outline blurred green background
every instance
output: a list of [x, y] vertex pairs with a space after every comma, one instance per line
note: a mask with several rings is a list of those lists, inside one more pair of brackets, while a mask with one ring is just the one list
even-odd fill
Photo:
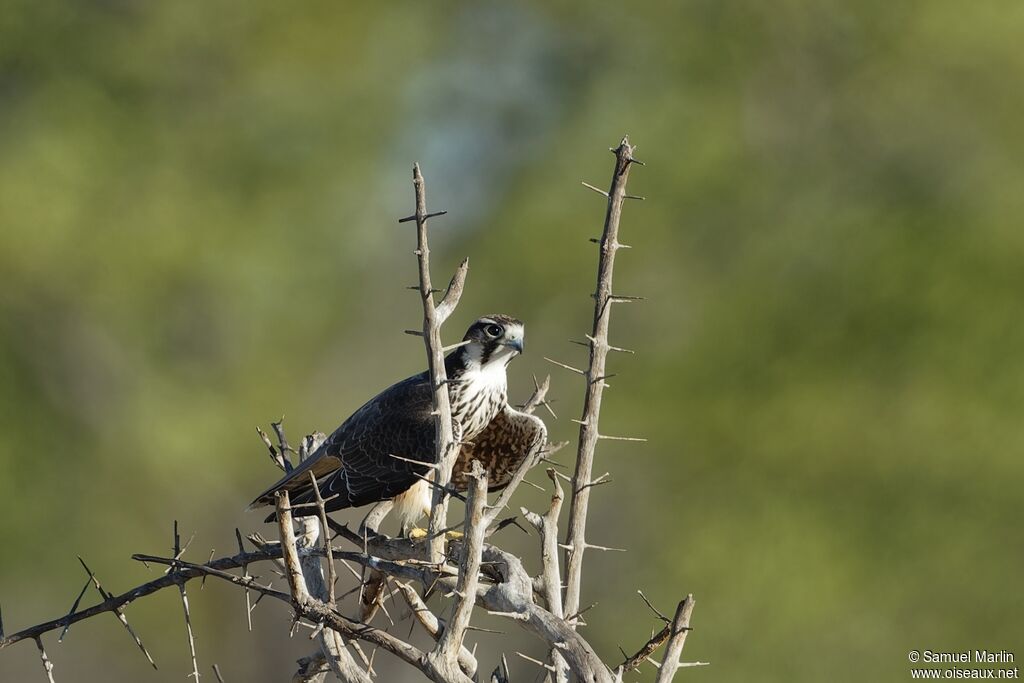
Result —
[[[604, 151], [628, 131], [647, 167], [633, 171], [630, 189], [648, 200], [627, 205], [615, 285], [648, 302], [615, 308], [612, 341], [639, 353], [613, 357], [603, 422], [607, 433], [647, 436], [649, 444], [601, 443], [596, 469], [615, 478], [594, 495], [591, 540], [632, 551], [591, 555], [584, 579], [590, 636], [609, 662], [643, 643], [655, 623], [634, 592], [640, 587], [667, 612], [685, 591], [698, 597], [685, 658], [713, 664], [679, 674], [684, 681], [908, 681], [910, 649], [1018, 648], [1024, 641], [1022, 502], [1024, 427], [1024, 271], [1023, 5], [1018, 2], [682, 2], [272, 3], [7, 0], [0, 14], [0, 524], [0, 602], [8, 632], [65, 613], [85, 577], [74, 557], [81, 554], [116, 593], [156, 575], [128, 559], [132, 552], [169, 553], [172, 519], [196, 534], [191, 559], [233, 552], [233, 529], [259, 530], [261, 517], [242, 509], [276, 474], [252, 431], [284, 413], [293, 439], [315, 428], [328, 431], [375, 391], [424, 367], [422, 343], [400, 332], [418, 324], [412, 230], [395, 220], [412, 212], [411, 163], [423, 164], [430, 207], [451, 212], [433, 223], [434, 277], [444, 281], [463, 255], [472, 258], [467, 293], [446, 334], [451, 341], [481, 312], [507, 311], [528, 321], [528, 353], [511, 367], [513, 398], [526, 398], [533, 374], [553, 373], [554, 439], [573, 439], [582, 386], [541, 356], [582, 364], [584, 350], [567, 342], [587, 331], [603, 203], [578, 183], [607, 184], [613, 157]], [[78, 624], [62, 646], [47, 638], [58, 681], [180, 681], [189, 671], [178, 596], [167, 590], [127, 611], [162, 668], [153, 673], [112, 616]], [[288, 610], [262, 604], [247, 634], [240, 593], [211, 581], [192, 598], [202, 673], [218, 662], [228, 682], [286, 680], [310, 645], [301, 634], [287, 641]], [[37, 653], [29, 642], [0, 652], [0, 681], [42, 680]], [[535, 647], [513, 630], [508, 636], [481, 635], [481, 652]], [[535, 540], [512, 530], [505, 541], [535, 557]], [[517, 660], [515, 680], [536, 680], [538, 669]], [[381, 664], [382, 680], [408, 680], [406, 671]], [[525, 489], [520, 501], [538, 508], [545, 496]], [[629, 680], [654, 679], [649, 666]]]

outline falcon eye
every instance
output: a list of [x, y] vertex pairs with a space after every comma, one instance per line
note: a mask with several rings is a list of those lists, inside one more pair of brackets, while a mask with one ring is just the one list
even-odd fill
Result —
[[502, 335], [503, 329], [499, 325], [493, 324], [488, 324], [484, 329], [486, 334], [491, 337], [496, 338]]

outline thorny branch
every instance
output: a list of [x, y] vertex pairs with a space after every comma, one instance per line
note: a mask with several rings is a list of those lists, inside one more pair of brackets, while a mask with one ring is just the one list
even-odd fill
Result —
[[415, 193], [415, 220], [417, 231], [417, 254], [419, 279], [419, 289], [423, 310], [422, 334], [427, 354], [429, 375], [433, 390], [432, 401], [435, 425], [435, 462], [439, 465], [434, 473], [433, 499], [429, 527], [429, 546], [431, 559], [438, 563], [444, 554], [444, 530], [447, 525], [447, 496], [445, 492], [451, 480], [451, 473], [458, 454], [457, 439], [453, 427], [441, 333], [441, 326], [454, 310], [461, 296], [468, 270], [468, 259], [464, 260], [455, 273], [440, 304], [435, 305], [430, 271], [427, 221], [431, 214], [427, 214], [425, 183], [418, 164], [413, 169], [413, 181]]
[[[323, 536], [324, 555], [327, 561], [328, 575], [326, 584], [320, 558], [310, 553], [302, 554], [301, 569], [307, 592], [331, 606], [335, 605], [334, 587], [336, 576], [334, 560], [328, 531], [325, 502], [320, 494], [315, 475], [310, 472], [319, 515], [301, 518], [298, 523], [300, 532], [296, 535], [296, 548], [300, 551], [315, 548], [319, 536]], [[352, 656], [345, 648], [345, 643], [337, 632], [321, 628], [317, 634], [319, 646], [317, 651], [299, 660], [299, 669], [294, 676], [305, 683], [319, 683], [325, 679], [327, 672], [334, 672], [339, 679], [345, 682], [369, 683], [369, 677], [355, 662]], [[286, 456], [292, 450], [285, 435], [282, 419], [273, 423], [272, 427], [278, 439], [278, 448], [268, 445], [272, 458], [286, 473], [292, 468]], [[303, 437], [297, 453], [300, 464], [325, 441], [327, 435], [317, 432]], [[279, 453], [284, 462], [273, 457], [275, 452]], [[265, 443], [270, 440], [258, 429]], [[322, 661], [324, 671], [320, 671]]]
[[[313, 559], [308, 555], [299, 561], [299, 549], [315, 547], [318, 532], [316, 519], [309, 517], [302, 519], [303, 537], [301, 542], [296, 538], [287, 491], [281, 491], [277, 498], [278, 524], [287, 577], [293, 605], [311, 604], [315, 601], [330, 610], [334, 609], [333, 591], [324, 586], [319, 558], [311, 562], [304, 560]], [[370, 683], [370, 676], [356, 664], [352, 656], [345, 647], [340, 632], [322, 628], [318, 636], [325, 661], [338, 678], [346, 683]], [[333, 563], [333, 552], [328, 542], [324, 553]], [[317, 494], [318, 509], [323, 513], [324, 507], [323, 499]], [[324, 530], [325, 537], [327, 532], [325, 523]]]
[[[528, 522], [537, 530], [541, 537], [542, 587], [542, 595], [549, 611], [558, 618], [563, 618], [561, 575], [558, 556], [558, 521], [564, 497], [564, 492], [556, 472], [553, 468], [548, 468], [546, 472], [553, 485], [554, 489], [549, 508], [542, 516], [531, 512], [524, 508], [520, 508]], [[568, 680], [567, 665], [556, 647], [550, 653], [555, 683], [562, 683]]]
[[[672, 620], [655, 611], [667, 624], [612, 672], [578, 630], [581, 621], [580, 594], [583, 553], [589, 547], [585, 535], [590, 490], [609, 481], [607, 473], [593, 480], [593, 461], [597, 440], [610, 437], [597, 431], [608, 351], [626, 351], [607, 342], [611, 304], [637, 299], [612, 293], [612, 274], [618, 243], [618, 229], [625, 190], [634, 150], [625, 137], [614, 151], [615, 170], [608, 197], [600, 254], [592, 333], [587, 336], [591, 359], [586, 371], [555, 362], [584, 376], [587, 381], [575, 470], [571, 483], [565, 575], [559, 562], [559, 518], [565, 495], [555, 468], [546, 469], [553, 488], [550, 505], [543, 515], [520, 509], [529, 524], [540, 533], [541, 574], [532, 578], [519, 558], [487, 541], [510, 521], [496, 521], [529, 471], [565, 444], [538, 444], [491, 506], [487, 503], [487, 473], [474, 461], [461, 540], [446, 548], [447, 514], [452, 469], [461, 436], [452, 421], [444, 359], [440, 325], [454, 312], [465, 284], [469, 261], [461, 263], [440, 302], [435, 305], [430, 277], [427, 220], [445, 212], [427, 213], [423, 175], [414, 167], [416, 214], [399, 222], [416, 221], [419, 285], [424, 312], [422, 330], [433, 389], [437, 465], [433, 471], [433, 504], [427, 545], [404, 538], [391, 538], [376, 531], [389, 505], [377, 505], [356, 533], [327, 517], [325, 499], [316, 495], [317, 514], [294, 519], [287, 492], [279, 493], [276, 501], [279, 543], [249, 536], [256, 549], [247, 552], [237, 528], [238, 553], [199, 564], [187, 561], [176, 529], [172, 556], [133, 555], [133, 559], [167, 567], [167, 572], [118, 596], [107, 592], [87, 567], [89, 578], [103, 602], [80, 610], [84, 589], [64, 616], [6, 635], [0, 620], [0, 650], [24, 639], [36, 642], [47, 679], [53, 682], [53, 666], [43, 646], [42, 635], [61, 629], [61, 639], [75, 623], [106, 612], [114, 613], [152, 664], [144, 645], [129, 625], [124, 610], [131, 602], [171, 586], [178, 587], [185, 612], [193, 678], [200, 679], [185, 585], [193, 579], [213, 577], [246, 591], [246, 622], [261, 599], [269, 597], [292, 605], [294, 623], [310, 626], [321, 647], [301, 660], [293, 681], [318, 682], [331, 673], [346, 683], [369, 683], [374, 675], [373, 658], [378, 649], [413, 667], [436, 683], [469, 683], [480, 679], [477, 656], [466, 644], [475, 607], [488, 611], [533, 634], [543, 643], [549, 664], [517, 652], [548, 671], [549, 680], [614, 683], [666, 646], [657, 682], [670, 682], [679, 667], [700, 664], [679, 662], [694, 605], [692, 595], [680, 603]], [[373, 580], [381, 588], [374, 605], [383, 607], [384, 589], [394, 583], [418, 623], [435, 641], [428, 651], [372, 624], [372, 612], [356, 620], [342, 614], [343, 598]], [[301, 460], [315, 449], [323, 434], [309, 435], [297, 450], [289, 447], [281, 421], [272, 424], [278, 442], [275, 446], [263, 430], [257, 430], [274, 463], [285, 472], [293, 470], [292, 454]], [[253, 564], [274, 562], [288, 582], [287, 593], [257, 580], [248, 570]], [[522, 408], [528, 413], [542, 406], [554, 415], [547, 403], [548, 377]], [[357, 579], [358, 586], [337, 597], [337, 562]], [[443, 597], [444, 611], [432, 611], [413, 585]], [[489, 680], [504, 683], [511, 679], [504, 653]], [[350, 551], [332, 544], [339, 537], [356, 548]], [[359, 643], [374, 648], [369, 657]], [[458, 567], [449, 563], [458, 554]]]
[[[186, 589], [185, 582], [179, 582], [178, 586], [184, 614], [184, 620], [189, 647], [189, 651], [192, 664], [192, 673], [188, 676], [194, 679], [198, 683], [200, 678], [199, 667], [196, 652], [194, 635], [191, 620], [190, 608]], [[177, 520], [174, 521], [174, 558], [179, 559], [182, 555], [184, 551], [181, 546]]]
[[[395, 582], [416, 619], [435, 640], [439, 639], [443, 627], [442, 623], [426, 604], [410, 584], [399, 582]], [[478, 664], [476, 659], [472, 652], [463, 645], [460, 649], [458, 656], [458, 663], [463, 672], [469, 676], [473, 676], [477, 670]]]
[[483, 543], [487, 526], [484, 522], [483, 515], [487, 491], [487, 476], [480, 464], [474, 460], [471, 467], [469, 493], [467, 501], [462, 552], [457, 581], [453, 590], [455, 601], [452, 617], [442, 630], [434, 648], [426, 657], [426, 665], [430, 671], [447, 680], [471, 681], [459, 663], [459, 656], [476, 601]]
[[588, 338], [590, 345], [590, 363], [585, 373], [586, 385], [583, 411], [581, 415], [575, 472], [573, 476], [566, 550], [566, 580], [565, 609], [568, 614], [575, 614], [580, 607], [583, 558], [587, 545], [585, 534], [591, 487], [586, 485], [591, 482], [595, 450], [600, 436], [598, 429], [603, 391], [605, 387], [606, 361], [609, 348], [609, 326], [612, 303], [616, 298], [612, 290], [613, 269], [616, 253], [622, 246], [618, 240], [619, 226], [629, 172], [633, 162], [634, 147], [625, 136], [613, 151], [616, 161], [609, 191], [603, 233], [601, 237], [597, 284], [594, 296], [594, 318], [592, 332]]
[[679, 666], [701, 666], [707, 663], [697, 662], [683, 664], [680, 659], [687, 635], [691, 629], [689, 624], [694, 604], [693, 595], [688, 595], [678, 606], [674, 617], [670, 625], [670, 635], [664, 659], [659, 670], [656, 683], [671, 683]]

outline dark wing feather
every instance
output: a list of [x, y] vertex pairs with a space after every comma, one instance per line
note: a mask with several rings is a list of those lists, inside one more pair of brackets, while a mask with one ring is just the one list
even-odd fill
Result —
[[489, 489], [492, 493], [505, 487], [524, 460], [537, 455], [546, 442], [547, 435], [545, 423], [536, 416], [515, 410], [512, 406], [507, 405], [492, 420], [484, 430], [473, 438], [471, 442], [463, 445], [453, 470], [452, 480], [457, 490], [466, 490], [468, 483], [468, 473], [472, 460], [478, 460], [487, 472]]
[[[391, 498], [403, 492], [418, 480], [417, 474], [423, 475], [429, 470], [391, 455], [427, 463], [434, 460], [434, 425], [431, 413], [431, 396], [429, 380], [425, 372], [393, 385], [365, 404], [336, 429], [321, 446], [300, 465], [257, 498], [250, 507], [274, 505], [274, 492], [288, 489], [292, 505], [316, 501], [308, 472], [315, 473], [328, 511], [359, 506]], [[316, 513], [315, 507], [295, 510], [296, 515]]]

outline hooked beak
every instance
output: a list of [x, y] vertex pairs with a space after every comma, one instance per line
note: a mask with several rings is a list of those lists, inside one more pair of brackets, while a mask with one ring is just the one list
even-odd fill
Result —
[[523, 353], [524, 347], [524, 341], [521, 337], [517, 339], [513, 339], [507, 342], [506, 341], [506, 346], [510, 347], [519, 353]]

